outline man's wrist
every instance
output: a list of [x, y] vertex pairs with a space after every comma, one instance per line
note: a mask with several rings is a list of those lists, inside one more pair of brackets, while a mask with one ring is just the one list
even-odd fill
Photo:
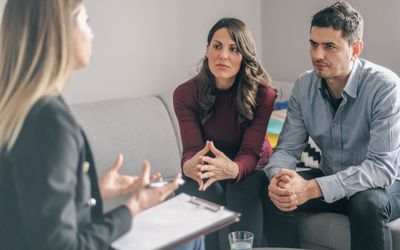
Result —
[[315, 179], [311, 179], [313, 180], [308, 180], [306, 185], [307, 187], [307, 189], [310, 200], [313, 199], [322, 197], [322, 192], [320, 187], [318, 183]]

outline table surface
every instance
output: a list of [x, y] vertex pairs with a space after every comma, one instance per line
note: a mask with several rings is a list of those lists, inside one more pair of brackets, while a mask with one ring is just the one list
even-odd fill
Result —
[[297, 248], [287, 248], [271, 247], [263, 247], [259, 248], [251, 248], [254, 250], [301, 250], [303, 249]]

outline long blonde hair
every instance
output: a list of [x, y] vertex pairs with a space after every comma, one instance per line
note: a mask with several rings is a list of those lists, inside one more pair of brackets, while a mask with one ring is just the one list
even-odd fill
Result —
[[8, 0], [4, 10], [0, 31], [0, 148], [10, 150], [14, 144], [21, 130], [25, 120], [32, 106], [42, 97], [60, 94], [69, 78], [72, 68], [72, 27], [82, 0]]

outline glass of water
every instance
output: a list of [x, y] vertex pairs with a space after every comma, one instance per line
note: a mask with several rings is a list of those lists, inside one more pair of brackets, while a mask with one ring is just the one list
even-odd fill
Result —
[[251, 250], [252, 248], [253, 241], [254, 235], [252, 232], [244, 231], [236, 231], [228, 234], [228, 237], [230, 245], [231, 250]]

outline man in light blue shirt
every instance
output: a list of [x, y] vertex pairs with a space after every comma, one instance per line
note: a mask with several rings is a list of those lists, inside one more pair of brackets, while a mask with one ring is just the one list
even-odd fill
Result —
[[[348, 214], [351, 225], [351, 249], [392, 249], [391, 234], [388, 222], [400, 217], [400, 175], [399, 171], [400, 157], [400, 78], [389, 70], [359, 58], [363, 48], [362, 36], [363, 30], [363, 20], [359, 12], [354, 9], [346, 2], [338, 2], [314, 15], [311, 25], [310, 36], [310, 53], [314, 69], [306, 72], [296, 81], [289, 101], [288, 114], [277, 146], [272, 157], [264, 170], [269, 177], [267, 211], [268, 242], [272, 245], [298, 247], [298, 237], [294, 210], [337, 212]], [[299, 156], [306, 146], [309, 135], [320, 148], [322, 155], [320, 169], [296, 173], [295, 169]]]

